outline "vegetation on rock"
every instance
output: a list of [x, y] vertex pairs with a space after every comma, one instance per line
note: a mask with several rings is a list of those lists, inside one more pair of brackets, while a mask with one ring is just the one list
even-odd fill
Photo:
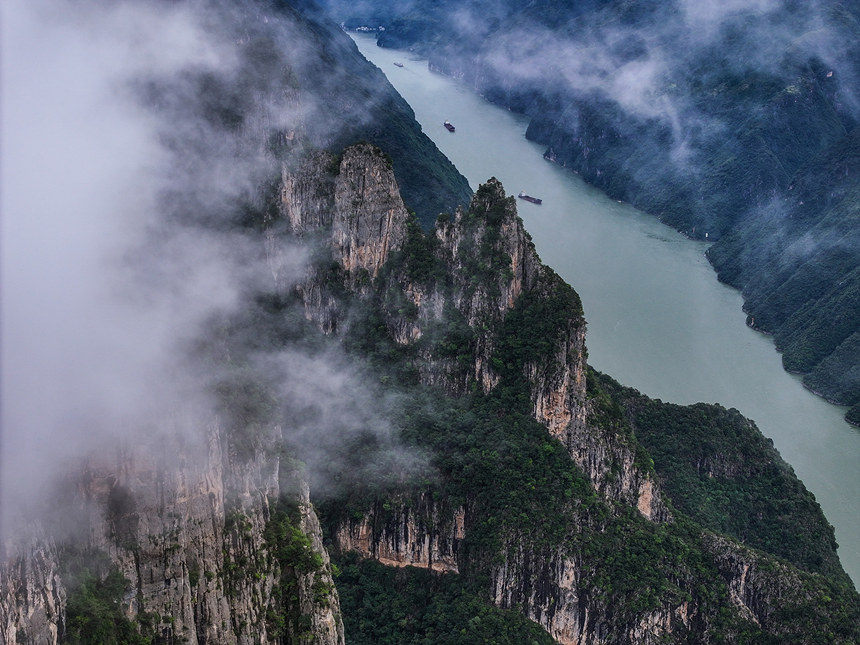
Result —
[[[547, 146], [546, 157], [573, 170], [612, 197], [631, 203], [694, 238], [716, 242], [707, 254], [721, 279], [742, 291], [751, 326], [773, 335], [787, 371], [802, 373], [807, 387], [829, 400], [848, 406], [860, 405], [860, 323], [858, 301], [860, 176], [856, 88], [860, 15], [856, 6], [834, 0], [809, 6], [794, 2], [713, 12], [693, 10], [679, 2], [524, 3], [515, 1], [415, 2], [407, 6], [326, 0], [324, 4], [348, 26], [380, 25], [379, 45], [411, 49], [429, 57], [433, 68], [465, 80], [490, 100], [525, 114], [531, 119], [526, 136]], [[847, 43], [844, 57], [828, 54], [835, 42]], [[617, 80], [639, 73], [637, 85]], [[860, 415], [856, 408], [848, 414], [851, 421]], [[593, 68], [577, 62], [589, 58]]]

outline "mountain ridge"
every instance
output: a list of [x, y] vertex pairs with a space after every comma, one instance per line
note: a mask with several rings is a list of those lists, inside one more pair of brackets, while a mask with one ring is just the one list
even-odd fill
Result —
[[[157, 375], [184, 394], [182, 402], [128, 420], [132, 428], [84, 451], [66, 443], [64, 460], [40, 471], [51, 492], [11, 534], [5, 526], [0, 579], [0, 640], [4, 643], [328, 643], [427, 640], [442, 632], [468, 642], [526, 636], [542, 642], [804, 642], [857, 640], [860, 598], [838, 566], [831, 532], [818, 506], [748, 422], [713, 406], [678, 408], [640, 398], [587, 367], [585, 311], [574, 289], [541, 263], [516, 211], [516, 200], [493, 178], [479, 187], [469, 205], [441, 215], [427, 232], [401, 198], [394, 156], [368, 143], [356, 143], [334, 154], [310, 145], [297, 122], [287, 131], [229, 92], [206, 93], [200, 109], [213, 120], [218, 138], [266, 152], [265, 169], [252, 188], [224, 206], [224, 218], [213, 217], [194, 199], [178, 223], [197, 246], [220, 234], [230, 243], [214, 250], [242, 255], [244, 280], [227, 307], [214, 308], [172, 348], [196, 378], [172, 365]], [[802, 558], [790, 550], [772, 555], [751, 547], [773, 548], [765, 538], [745, 546], [736, 526], [717, 526], [718, 504], [693, 521], [665, 492], [666, 464], [687, 454], [650, 453], [636, 433], [645, 429], [643, 409], [726, 432], [742, 427], [763, 463], [775, 465], [790, 486], [780, 511], [806, 533], [820, 557]], [[708, 453], [708, 474], [753, 500], [763, 497], [744, 480], [724, 482], [744, 466], [724, 446]], [[404, 615], [385, 609], [405, 586], [417, 601]], [[264, 12], [249, 11], [250, 26], [278, 24], [267, 4]], [[375, 561], [396, 565], [398, 575], [379, 574]], [[441, 611], [433, 593], [455, 603]], [[287, 105], [304, 96], [288, 92]]]
[[[860, 254], [856, 225], [857, 145], [856, 56], [839, 54], [839, 44], [859, 42], [857, 8], [836, 1], [808, 8], [795, 3], [706, 10], [686, 3], [581, 3], [563, 8], [546, 3], [474, 2], [458, 5], [416, 2], [386, 10], [371, 2], [357, 5], [330, 0], [324, 4], [348, 26], [379, 24], [379, 45], [413, 49], [429, 59], [430, 68], [466, 82], [488, 100], [529, 116], [527, 137], [546, 146], [545, 157], [568, 168], [615, 199], [630, 203], [693, 238], [714, 242], [707, 255], [720, 279], [743, 292], [749, 326], [774, 336], [786, 370], [802, 374], [806, 387], [831, 401], [851, 407], [860, 401], [857, 367], [854, 273]], [[852, 408], [846, 418], [854, 424], [860, 408]], [[816, 195], [798, 196], [801, 185]], [[837, 329], [824, 319], [840, 320]]]

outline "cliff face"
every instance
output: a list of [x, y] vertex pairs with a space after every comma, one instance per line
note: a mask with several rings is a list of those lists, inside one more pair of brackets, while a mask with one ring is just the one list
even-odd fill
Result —
[[[499, 384], [501, 376], [493, 361], [499, 328], [522, 294], [535, 289], [545, 274], [530, 239], [517, 216], [513, 198], [507, 197], [499, 181], [492, 179], [480, 187], [467, 211], [460, 208], [453, 216], [440, 218], [434, 232], [433, 258], [444, 271], [444, 279], [434, 282], [434, 297], [423, 297], [422, 286], [405, 274], [394, 274], [393, 279], [418, 308], [417, 318], [426, 326], [445, 322], [445, 316], [453, 315], [470, 335], [470, 350], [464, 359], [464, 353], [460, 354], [460, 370], [454, 370], [438, 359], [439, 351], [426, 352], [423, 378], [427, 383], [440, 382], [441, 373], [447, 390], [455, 395], [465, 395], [476, 383], [486, 394]], [[536, 407], [546, 408], [545, 398], [574, 396], [566, 387], [570, 381], [540, 384], [533, 393]], [[582, 362], [581, 347], [561, 348], [563, 371], [579, 370]]]
[[465, 509], [461, 507], [453, 512], [421, 494], [413, 505], [405, 500], [396, 500], [392, 503], [377, 503], [361, 520], [349, 520], [340, 526], [333, 538], [339, 549], [355, 552], [389, 566], [414, 566], [440, 572], [459, 572], [458, 549], [465, 536]]
[[[159, 637], [170, 640], [185, 637], [191, 642], [249, 642], [255, 632], [265, 633], [265, 600], [271, 595], [271, 570], [266, 562], [262, 535], [268, 513], [268, 498], [278, 496], [277, 463], [256, 455], [244, 464], [233, 463], [226, 455], [216, 429], [206, 438], [202, 461], [187, 456], [174, 463], [170, 453], [137, 449], [119, 452], [111, 459], [103, 457], [90, 463], [81, 480], [82, 508], [90, 510], [90, 546], [108, 553], [131, 584], [129, 614], [147, 612], [170, 618], [170, 622], [155, 626]], [[260, 579], [235, 576], [232, 569], [237, 561], [260, 569], [267, 574]]]
[[[211, 427], [202, 438], [150, 437], [133, 446], [116, 447], [91, 458], [79, 476], [72, 476], [63, 503], [75, 510], [74, 549], [102, 555], [130, 583], [121, 601], [125, 616], [161, 642], [216, 643], [302, 642], [343, 643], [344, 634], [330, 564], [306, 485], [296, 482], [291, 466], [280, 457], [281, 428], [268, 424], [226, 428]], [[283, 171], [279, 205], [288, 227], [268, 226], [261, 241], [272, 259], [284, 234], [332, 257], [314, 265], [296, 288], [307, 315], [323, 332], [332, 333], [348, 323], [341, 296], [344, 285], [359, 297], [405, 240], [407, 212], [399, 195], [390, 160], [374, 147], [362, 145], [347, 149], [335, 165], [331, 155], [316, 155], [296, 173]], [[65, 635], [69, 575], [61, 571], [67, 555], [52, 545], [49, 529], [43, 538], [29, 536], [9, 547], [2, 571], [0, 605], [4, 645], [28, 642], [55, 643]], [[434, 563], [455, 562], [438, 540], [414, 557]], [[272, 508], [273, 501], [284, 498], [296, 507], [289, 517]], [[335, 280], [343, 284], [333, 291]]]
[[66, 591], [61, 578], [59, 560], [56, 547], [52, 540], [39, 530], [36, 539], [4, 545], [3, 562], [0, 568], [0, 643], [32, 643], [40, 645], [49, 645], [57, 642], [61, 619], [66, 601]]
[[[153, 172], [170, 174], [179, 199], [146, 215], [172, 231], [178, 210], [192, 238], [197, 226], [218, 228], [205, 234], [249, 234], [258, 211], [272, 224], [267, 190], [258, 186], [284, 160], [279, 204], [287, 218], [266, 229], [261, 241], [277, 286], [273, 300], [284, 296], [296, 284], [277, 256], [283, 233], [318, 248], [317, 232], [326, 229], [326, 252], [336, 251], [337, 265], [316, 266], [297, 287], [319, 327], [330, 333], [341, 323], [337, 298], [328, 287], [345, 275], [358, 293], [402, 243], [406, 211], [391, 172], [397, 173], [411, 206], [426, 218], [469, 198], [469, 184], [421, 131], [409, 107], [336, 24], [327, 21], [313, 2], [172, 3], [188, 24], [207, 25], [200, 49], [225, 55], [184, 68], [185, 56], [177, 55], [169, 68], [129, 79], [113, 68], [110, 83], [125, 84], [147, 132], [164, 125], [150, 143], [164, 165]], [[125, 578], [129, 583], [101, 607], [122, 609], [104, 618], [164, 643], [344, 642], [337, 597], [315, 512], [303, 486], [283, 487], [293, 466], [281, 456], [282, 436], [275, 423], [239, 423], [226, 429], [218, 417], [222, 410], [206, 417], [213, 428], [195, 428], [195, 438], [135, 436], [130, 447], [103, 446], [80, 473], [63, 473], [68, 480], [62, 504], [73, 513], [74, 534], [47, 521], [42, 532], [23, 530], [16, 542], [4, 545], [0, 570], [0, 644], [55, 643], [76, 628], [68, 614], [95, 588], [101, 594], [104, 581]], [[295, 174], [285, 169], [309, 149], [338, 149], [358, 139], [374, 140], [389, 150], [393, 160], [374, 150], [375, 165], [353, 149], [337, 161], [337, 174], [320, 168], [332, 163], [331, 154], [311, 153], [312, 161]], [[226, 172], [203, 191], [196, 182], [215, 167]], [[83, 13], [75, 16], [99, 42], [99, 26]], [[138, 24], [142, 44], [152, 43], [147, 24]], [[215, 372], [238, 357], [219, 356]], [[122, 152], [110, 163], [125, 167]], [[237, 408], [253, 405], [239, 395]], [[217, 345], [221, 338], [196, 339]]]
[[[345, 152], [336, 181], [345, 185], [340, 194], [355, 194], [358, 185], [369, 200], [362, 209], [353, 209], [347, 222], [340, 213], [351, 200], [344, 197], [332, 210], [332, 221], [293, 215], [300, 209], [287, 198], [282, 202], [286, 218], [306, 236], [312, 234], [312, 225], [297, 227], [296, 222], [312, 222], [319, 236], [331, 240], [332, 257], [344, 270], [343, 282], [363, 298], [373, 298], [367, 283], [356, 283], [348, 249], [376, 242], [381, 257], [391, 257], [393, 266], [383, 275], [375, 263], [364, 267], [369, 275], [378, 276], [386, 307], [382, 313], [388, 335], [397, 345], [415, 348], [419, 380], [461, 397], [477, 388], [487, 394], [501, 385], [511, 372], [527, 381], [533, 417], [567, 448], [573, 461], [581, 468], [604, 498], [633, 507], [649, 520], [664, 521], [669, 515], [651, 474], [635, 462], [635, 446], [621, 428], [602, 422], [586, 392], [585, 326], [578, 300], [552, 271], [542, 265], [516, 213], [515, 204], [495, 179], [480, 188], [469, 208], [441, 218], [421, 248], [408, 234], [392, 235], [390, 200], [397, 188], [383, 159], [370, 148], [359, 146]], [[464, 508], [454, 509], [431, 502], [421, 493], [418, 498], [375, 503], [361, 519], [344, 519], [331, 537], [339, 550], [356, 552], [392, 566], [413, 566], [457, 573], [464, 565], [459, 555], [471, 521]], [[512, 541], [506, 546], [507, 559], [492, 574], [492, 598], [501, 607], [519, 607], [561, 642], [589, 642], [606, 609], [589, 603], [577, 583], [584, 574], [581, 562], [558, 552], [534, 553], [523, 542]], [[516, 321], [555, 297], [563, 318], [553, 327], [542, 352], [523, 351], [521, 359], [501, 360], [500, 351], [533, 331], [519, 328]], [[457, 320], [467, 344], [456, 358], [445, 354], [447, 339], [437, 328]], [[333, 315], [305, 288], [304, 306], [308, 317], [318, 322]], [[342, 331], [349, 314], [341, 309], [324, 329]], [[372, 169], [342, 177], [346, 164], [358, 164], [359, 157]], [[432, 263], [436, 271], [415, 271], [418, 263]], [[323, 207], [304, 205], [308, 212], [323, 212]], [[378, 188], [367, 188], [368, 177], [380, 183]], [[302, 189], [303, 194], [320, 194], [312, 187]], [[642, 620], [672, 621], [664, 616]], [[500, 333], [507, 323], [510, 332]], [[405, 225], [405, 213], [398, 218]]]
[[[587, 372], [582, 310], [575, 293], [539, 261], [510, 199], [496, 180], [480, 188], [470, 208], [443, 218], [432, 235], [423, 235], [403, 208], [388, 160], [372, 147], [361, 145], [346, 150], [336, 165], [330, 156], [318, 156], [299, 170], [284, 171], [279, 204], [289, 240], [305, 240], [318, 258], [294, 291], [305, 317], [328, 335], [348, 338], [365, 314], [375, 316], [374, 334], [382, 334], [413, 366], [418, 382], [459, 398], [521, 392], [528, 412], [548, 438], [540, 453], [564, 453], [568, 498], [551, 511], [564, 517], [557, 532], [531, 536], [529, 514], [502, 529], [494, 546], [480, 541], [494, 518], [479, 509], [483, 500], [405, 492], [377, 500], [337, 522], [330, 536], [336, 547], [395, 567], [415, 566], [441, 573], [483, 577], [490, 600], [500, 607], [516, 609], [543, 627], [559, 643], [681, 642], [689, 637], [709, 640], [723, 605], [734, 618], [772, 634], [793, 634], [792, 607], [815, 607], [827, 621], [833, 599], [802, 591], [805, 584], [821, 585], [725, 539], [691, 537], [689, 528], [676, 529], [648, 463], [620, 412]], [[130, 583], [122, 602], [124, 611], [164, 642], [184, 640], [191, 643], [343, 642], [344, 634], [330, 565], [305, 484], [277, 449], [290, 430], [266, 423], [223, 429], [214, 424], [196, 443], [169, 439], [94, 457], [70, 490], [86, 548], [104, 553]], [[55, 642], [67, 627], [61, 553], [46, 541], [5, 564], [1, 608], [5, 643]], [[270, 220], [262, 241], [272, 250], [286, 235]], [[727, 595], [700, 589], [717, 583], [709, 575], [723, 579]], [[648, 592], [648, 572], [653, 566], [660, 591]], [[579, 472], [595, 495], [575, 487]], [[481, 452], [505, 451], [504, 444], [480, 448]], [[505, 424], [505, 408], [498, 408], [496, 423]], [[792, 586], [790, 595], [776, 591], [782, 583]], [[669, 552], [653, 551], [656, 544], [668, 544]]]
[[281, 174], [282, 184], [280, 194], [281, 212], [288, 222], [290, 232], [299, 237], [324, 231], [327, 239], [324, 243], [347, 274], [354, 279], [362, 272], [374, 278], [393, 250], [402, 247], [407, 214], [395, 180], [390, 159], [378, 149], [368, 144], [360, 144], [346, 149], [340, 159], [320, 152], [293, 172], [284, 165]]
[[[451, 283], [450, 301], [474, 334], [474, 362], [469, 376], [487, 393], [500, 384], [502, 370], [493, 361], [499, 342], [498, 330], [504, 326], [508, 314], [522, 298], [530, 303], [550, 303], [563, 312], [566, 303], [556, 302], [562, 282], [551, 270], [542, 265], [516, 211], [513, 197], [505, 197], [501, 184], [492, 179], [481, 187], [467, 212], [460, 211], [450, 220], [440, 222], [434, 234], [439, 242], [437, 256], [448, 269]], [[665, 519], [666, 511], [652, 478], [634, 463], [634, 448], [619, 430], [606, 424], [590, 423], [591, 409], [586, 390], [586, 365], [585, 324], [580, 310], [571, 313], [553, 329], [549, 349], [524, 355], [519, 375], [529, 384], [533, 418], [547, 427], [550, 434], [566, 445], [574, 462], [588, 474], [595, 487], [609, 499], [636, 505], [648, 519]], [[516, 329], [511, 332], [515, 337], [537, 333], [534, 329]], [[465, 394], [452, 383], [448, 389], [457, 394]], [[435, 305], [434, 312], [446, 309]]]
[[[400, 197], [390, 161], [382, 152], [367, 143], [347, 148], [339, 160], [328, 154], [318, 154], [297, 169], [282, 168], [279, 209], [290, 234], [321, 246], [342, 275], [331, 276], [331, 267], [318, 265], [312, 268], [299, 286], [307, 317], [315, 322], [324, 333], [333, 333], [344, 323], [344, 312], [331, 288], [333, 281], [340, 282], [344, 277], [354, 291], [361, 293], [377, 275], [392, 253], [400, 248], [404, 242], [407, 212]], [[270, 246], [278, 244], [270, 227], [267, 236]]]
[[[75, 519], [75, 538], [62, 549], [101, 554], [130, 582], [121, 601], [125, 614], [161, 643], [183, 642], [195, 644], [276, 642], [290, 633], [297, 643], [312, 637], [323, 643], [343, 643], [343, 632], [336, 595], [332, 590], [323, 604], [313, 590], [322, 585], [333, 589], [330, 564], [323, 547], [319, 524], [305, 491], [283, 490], [279, 481], [282, 465], [270, 450], [239, 457], [232, 455], [221, 431], [212, 427], [200, 443], [166, 439], [156, 447], [140, 445], [91, 458], [65, 500]], [[9, 560], [3, 571], [4, 592], [0, 600], [4, 629], [0, 642], [12, 645], [19, 643], [57, 643], [69, 628], [66, 610], [68, 574], [61, 574], [61, 562], [71, 557], [37, 538], [27, 552]], [[266, 531], [271, 519], [270, 502], [283, 494], [295, 497], [300, 513], [299, 529], [309, 537], [312, 550], [320, 554], [321, 566], [313, 572], [294, 572], [296, 588], [288, 603], [293, 614], [306, 616], [306, 624], [300, 631], [294, 623], [277, 628], [269, 615], [275, 603], [274, 589], [285, 568], [277, 559]], [[269, 447], [281, 438], [277, 427], [268, 438]]]
[[[809, 636], [804, 634], [804, 623], [821, 619], [829, 600], [829, 590], [814, 589], [811, 576], [782, 562], [774, 562], [761, 554], [719, 535], [705, 535], [705, 545], [714, 558], [719, 574], [725, 582], [732, 605], [752, 623], [772, 634], [781, 642], [810, 642]], [[844, 634], [838, 623], [828, 629], [828, 638], [841, 642], [850, 642], [855, 637]], [[846, 611], [851, 612], [857, 605], [856, 599], [850, 599], [844, 606]]]
[[360, 273], [368, 274], [372, 279], [376, 277], [392, 252], [400, 248], [405, 237], [406, 210], [400, 197], [390, 160], [379, 150], [368, 145], [360, 145], [346, 149], [335, 184], [335, 215], [332, 222], [332, 250], [351, 279], [356, 279]]
[[[79, 477], [72, 478], [65, 500], [76, 514], [76, 548], [104, 554], [130, 584], [122, 600], [125, 615], [146, 624], [161, 642], [218, 643], [271, 642], [291, 633], [296, 643], [312, 635], [317, 642], [342, 643], [343, 629], [318, 523], [304, 487], [298, 498], [300, 532], [310, 537], [312, 550], [323, 559], [320, 570], [284, 572], [266, 532], [273, 515], [271, 501], [296, 492], [281, 490], [282, 466], [275, 449], [281, 437], [276, 427], [253, 439], [254, 447], [240, 446], [215, 426], [189, 445], [176, 438], [111, 450], [90, 459]], [[361, 292], [361, 279], [374, 278], [392, 253], [403, 245], [406, 215], [388, 161], [373, 148], [361, 146], [346, 151], [334, 178], [318, 169], [331, 158], [317, 159], [297, 177], [285, 176], [281, 201], [294, 235], [315, 238], [324, 230], [326, 247], [338, 263], [344, 280]], [[2, 571], [3, 594], [0, 598], [4, 645], [28, 642], [55, 643], [65, 633], [68, 576], [62, 575], [61, 555], [47, 534], [11, 548]], [[424, 563], [434, 569], [456, 570], [456, 553], [451, 544], [463, 537], [462, 510], [448, 536], [438, 528], [445, 523], [431, 509], [421, 506], [403, 520], [375, 532], [366, 522], [343, 532], [343, 540], [366, 548], [385, 562]], [[326, 291], [325, 276], [313, 271], [299, 288], [308, 314], [325, 331], [333, 331], [339, 323], [336, 302]], [[274, 626], [267, 615], [276, 602], [285, 614], [304, 617], [301, 633], [296, 625]], [[285, 575], [292, 583], [292, 597], [284, 599], [274, 592]], [[324, 604], [318, 601], [319, 588], [329, 589]], [[326, 297], [330, 309], [320, 305]]]
[[[406, 249], [397, 266], [385, 278], [386, 304], [397, 303], [383, 310], [389, 335], [400, 345], [417, 347], [421, 359], [417, 364], [421, 380], [427, 385], [439, 385], [458, 397], [470, 392], [474, 383], [487, 394], [499, 385], [506, 367], [493, 364], [500, 340], [499, 333], [508, 315], [527, 293], [530, 302], [551, 301], [563, 283], [551, 270], [542, 265], [516, 211], [513, 197], [506, 197], [501, 184], [493, 178], [479, 189], [469, 209], [439, 219], [424, 258], [418, 258], [414, 249]], [[324, 163], [317, 161], [294, 177], [285, 175], [285, 186], [300, 186], [299, 194], [311, 197], [311, 203], [297, 200], [285, 189], [281, 205], [294, 230], [306, 235], [314, 231], [330, 240], [332, 256], [346, 274], [345, 282], [360, 295], [368, 295], [367, 283], [356, 280], [360, 274], [374, 279], [392, 252], [401, 251], [406, 243], [406, 211], [397, 205], [397, 186], [386, 160], [367, 145], [347, 149], [334, 180], [320, 175]], [[648, 518], [665, 519], [666, 511], [651, 477], [635, 465], [634, 450], [618, 430], [588, 422], [589, 410], [586, 392], [585, 325], [580, 309], [559, 323], [547, 351], [525, 355], [518, 374], [529, 383], [534, 418], [547, 427], [551, 435], [567, 445], [572, 457], [606, 497], [634, 505]], [[329, 332], [345, 322], [346, 312], [339, 314], [316, 275], [303, 288], [307, 316]], [[458, 320], [469, 345], [453, 360], [438, 343], [438, 326], [450, 324], [452, 319]], [[333, 180], [337, 197], [335, 204], [320, 204], [321, 188]], [[433, 262], [438, 268], [436, 276], [415, 276], [414, 263]], [[532, 330], [519, 330], [519, 334], [532, 334]]]
[[[406, 231], [392, 239], [388, 219], [390, 191], [365, 191], [376, 204], [354, 213], [359, 218], [382, 217], [382, 225], [358, 221], [349, 224], [351, 231], [371, 231], [381, 250], [387, 250], [388, 265], [365, 269], [377, 279], [372, 283], [353, 279], [345, 247], [366, 244], [359, 232], [331, 244], [333, 258], [345, 269], [340, 283], [371, 308], [376, 307], [387, 338], [410, 359], [420, 382], [458, 397], [510, 388], [515, 381], [525, 381], [531, 414], [565, 449], [603, 501], [616, 509], [627, 509], [654, 526], [674, 521], [656, 481], [650, 459], [639, 446], [619, 408], [614, 409], [599, 386], [590, 386], [585, 359], [585, 326], [578, 300], [539, 259], [516, 214], [514, 202], [494, 179], [480, 188], [469, 208], [440, 218], [434, 231], [424, 236], [402, 218]], [[581, 550], [535, 544], [525, 526], [505, 533], [488, 569], [490, 599], [500, 607], [516, 609], [539, 624], [559, 643], [678, 642], [716, 632], [714, 598], [698, 594], [700, 574], [683, 565], [672, 592], [640, 610], [631, 611], [627, 601], [601, 591], [602, 567], [613, 551], [597, 556], [586, 546], [591, 537], [624, 525], [627, 511], [616, 510], [613, 519], [595, 519], [594, 511], [576, 505], [566, 510], [574, 527], [562, 541], [581, 544]], [[474, 574], [477, 566], [470, 540], [480, 520], [471, 500], [462, 507], [419, 492], [385, 498], [369, 504], [361, 517], [353, 511], [334, 525], [331, 539], [339, 552], [351, 551], [392, 567], [413, 566], [445, 573]], [[732, 593], [723, 600], [732, 606], [736, 620], [751, 622], [766, 631], [783, 629], [786, 623], [763, 623], [758, 615], [779, 613], [782, 600], [774, 591], [777, 578], [750, 577], [753, 555], [739, 546], [727, 563], [710, 541], [694, 547], [710, 555]], [[392, 180], [383, 160], [370, 149], [355, 148], [343, 156], [357, 163], [359, 157], [376, 169], [361, 176], [374, 178], [387, 188]], [[341, 305], [334, 328], [346, 335], [351, 312]], [[307, 299], [303, 300], [307, 316], [316, 321], [321, 312]], [[738, 599], [745, 595], [759, 605], [756, 613]], [[322, 237], [328, 239], [327, 224], [321, 225]], [[533, 336], [541, 336], [541, 344], [530, 343]], [[623, 541], [614, 549], [630, 549]]]
[[[696, 606], [686, 601], [642, 613], [618, 633], [606, 606], [589, 596], [582, 563], [575, 558], [558, 551], [542, 559], [527, 550], [519, 549], [509, 561], [498, 568], [493, 578], [492, 597], [499, 606], [526, 608], [528, 616], [543, 627], [561, 645], [588, 645], [610, 642], [643, 643], [681, 642], [698, 622]], [[532, 570], [532, 585], [524, 586], [522, 574]]]

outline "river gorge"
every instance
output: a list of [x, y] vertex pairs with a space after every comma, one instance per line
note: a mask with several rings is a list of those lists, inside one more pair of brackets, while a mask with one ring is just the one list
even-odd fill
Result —
[[[843, 419], [844, 410], [828, 403], [804, 389], [799, 379], [785, 372], [771, 339], [746, 327], [740, 293], [718, 282], [704, 254], [707, 245], [692, 241], [629, 205], [615, 202], [568, 171], [544, 159], [542, 147], [525, 139], [526, 118], [492, 105], [455, 80], [431, 72], [426, 61], [415, 59], [407, 52], [378, 48], [373, 34], [353, 32], [352, 36], [363, 55], [380, 68], [413, 109], [425, 132], [474, 187], [494, 175], [510, 194], [527, 193], [542, 199], [541, 206], [519, 199], [518, 210], [542, 260], [575, 288], [582, 298], [588, 327], [589, 362], [598, 369], [652, 397], [675, 403], [713, 402], [737, 409], [754, 420], [816, 497], [835, 529], [843, 567], [860, 587], [860, 515], [857, 504], [860, 494], [860, 433]], [[442, 124], [449, 120], [457, 130], [451, 133]]]

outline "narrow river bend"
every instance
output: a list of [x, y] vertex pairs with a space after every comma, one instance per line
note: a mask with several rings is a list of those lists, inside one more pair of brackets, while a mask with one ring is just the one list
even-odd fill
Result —
[[[688, 239], [628, 205], [617, 203], [564, 169], [542, 159], [543, 148], [525, 139], [527, 119], [492, 105], [453, 80], [430, 72], [426, 63], [406, 52], [377, 48], [373, 34], [352, 33], [363, 55], [380, 68], [413, 109], [425, 132], [474, 187], [495, 175], [511, 195], [522, 191], [544, 199], [540, 206], [518, 200], [518, 209], [543, 261], [574, 287], [582, 299], [588, 324], [589, 362], [598, 369], [652, 397], [676, 403], [713, 402], [736, 408], [756, 422], [816, 497], [835, 528], [842, 564], [860, 588], [860, 433], [843, 420], [844, 409], [829, 404], [805, 390], [798, 379], [786, 373], [770, 339], [746, 328], [740, 293], [720, 283], [704, 256], [705, 245]], [[447, 119], [457, 127], [451, 134], [442, 126]]]

